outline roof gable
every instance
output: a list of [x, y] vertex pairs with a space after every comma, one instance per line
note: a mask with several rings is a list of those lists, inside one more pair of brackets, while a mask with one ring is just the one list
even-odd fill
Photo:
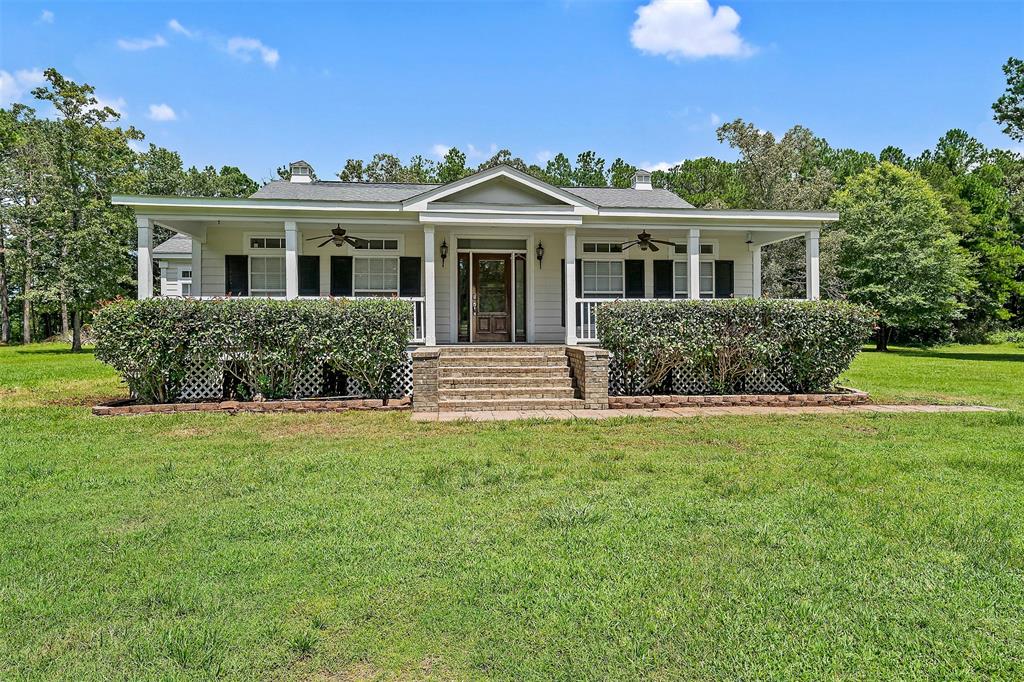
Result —
[[595, 204], [566, 190], [556, 187], [506, 165], [502, 164], [429, 190], [403, 201], [403, 207], [408, 210], [423, 210], [431, 202], [448, 203], [492, 203], [496, 205], [551, 205], [597, 209]]

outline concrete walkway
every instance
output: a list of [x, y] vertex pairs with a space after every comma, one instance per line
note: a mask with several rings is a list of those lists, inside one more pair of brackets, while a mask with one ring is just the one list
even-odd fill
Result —
[[605, 419], [619, 417], [679, 418], [684, 417], [774, 415], [872, 413], [894, 414], [913, 413], [992, 412], [1004, 412], [1002, 408], [968, 405], [877, 405], [870, 404], [853, 406], [773, 407], [767, 406], [639, 409], [571, 410], [415, 412], [411, 415], [413, 420], [424, 422], [467, 420], [472, 421], [503, 421], [533, 419]]

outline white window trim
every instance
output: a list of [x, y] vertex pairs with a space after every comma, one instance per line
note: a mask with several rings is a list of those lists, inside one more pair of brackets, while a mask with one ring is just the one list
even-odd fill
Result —
[[[248, 256], [247, 270], [248, 284], [248, 294], [250, 297], [265, 298], [276, 298], [286, 296], [286, 288], [270, 290], [266, 289], [258, 290], [262, 293], [257, 293], [252, 284], [253, 270], [252, 264], [253, 258], [276, 258], [281, 260], [283, 265], [285, 260], [284, 249], [256, 249], [254, 254]], [[275, 293], [266, 293], [271, 291]]]
[[[192, 297], [191, 289], [193, 281], [191, 269], [180, 268], [178, 271], [179, 289], [179, 294], [183, 297]], [[185, 293], [184, 288], [187, 284], [190, 290], [188, 294]], [[185, 272], [190, 273], [186, 278]]]
[[[715, 239], [703, 240], [699, 241], [701, 246], [708, 245], [712, 246], [712, 254], [700, 254], [702, 258], [711, 259], [718, 259], [719, 253], [719, 240]], [[688, 246], [686, 239], [674, 240], [677, 245]], [[689, 255], [686, 253], [679, 253], [675, 252], [675, 249], [672, 249], [673, 254], [678, 257], [683, 257]]]
[[[390, 255], [393, 251], [366, 250], [358, 251], [353, 249], [357, 255], [353, 256], [352, 279], [352, 289], [353, 297], [386, 297], [399, 296], [401, 289], [401, 268], [400, 257], [397, 255]], [[378, 290], [358, 289], [355, 284], [356, 280], [356, 271], [355, 264], [357, 260], [376, 260], [374, 259], [388, 260], [392, 260], [396, 262], [397, 284], [396, 289], [392, 290]]]
[[[249, 241], [253, 238], [273, 238], [285, 240], [286, 238], [284, 231], [279, 232], [247, 232], [243, 233], [243, 253], [247, 255], [272, 256], [285, 254], [286, 248], [252, 248]], [[297, 251], [301, 254], [301, 239]]]
[[[700, 263], [710, 263], [712, 268], [711, 281], [712, 279], [712, 286], [711, 291], [701, 290], [699, 298], [715, 298], [715, 276], [716, 272], [715, 259], [713, 256], [705, 255], [700, 258]], [[688, 260], [683, 258], [677, 258], [673, 260], [673, 297], [678, 299], [681, 298], [688, 298], [689, 294], [688, 290], [689, 276], [686, 279], [687, 285], [685, 289], [681, 290], [676, 289], [676, 278], [675, 273], [676, 263], [682, 263], [688, 266]], [[706, 293], [710, 294], [710, 296], [702, 296]]]
[[[582, 261], [581, 270], [581, 293], [583, 298], [624, 298], [625, 294], [624, 290], [625, 284], [625, 270], [623, 254], [618, 253], [616, 254], [587, 254], [594, 256], [617, 256], [614, 258], [593, 258], [579, 259]], [[612, 262], [620, 262], [622, 271], [621, 275], [622, 287], [618, 292], [587, 291], [586, 287], [586, 263], [595, 261]]]
[[354, 236], [369, 240], [373, 239], [392, 240], [397, 240], [397, 249], [357, 249], [347, 243], [345, 244], [347, 254], [357, 257], [362, 256], [366, 257], [385, 256], [400, 256], [405, 254], [405, 248], [404, 235], [400, 234], [396, 234], [364, 233], [360, 232]]

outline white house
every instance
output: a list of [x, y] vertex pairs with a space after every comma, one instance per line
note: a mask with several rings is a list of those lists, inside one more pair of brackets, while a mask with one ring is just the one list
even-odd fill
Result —
[[[649, 172], [637, 171], [631, 188], [558, 188], [508, 166], [497, 166], [444, 185], [391, 183], [372, 184], [312, 180], [312, 167], [302, 161], [291, 164], [291, 180], [270, 182], [248, 199], [115, 195], [114, 204], [132, 206], [138, 218], [139, 298], [152, 296], [152, 262], [160, 261], [162, 295], [306, 297], [327, 296], [398, 296], [415, 302], [415, 343], [427, 345], [494, 342], [576, 344], [596, 341], [594, 310], [603, 301], [625, 298], [669, 298], [760, 297], [761, 248], [766, 244], [801, 237], [806, 239], [807, 298], [818, 298], [818, 235], [823, 223], [839, 219], [835, 212], [712, 210], [695, 208], [668, 190], [652, 188]], [[152, 236], [156, 224], [178, 233], [175, 238], [153, 250]]]
[[192, 238], [186, 234], [176, 234], [154, 248], [152, 254], [158, 266], [160, 279], [160, 296], [179, 296], [188, 297], [192, 296]]

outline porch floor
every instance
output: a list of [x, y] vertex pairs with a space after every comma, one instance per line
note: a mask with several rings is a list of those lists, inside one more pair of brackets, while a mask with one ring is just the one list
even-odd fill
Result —
[[473, 421], [505, 421], [539, 419], [567, 420], [572, 419], [591, 419], [595, 420], [619, 417], [679, 418], [684, 417], [776, 415], [870, 413], [892, 414], [897, 413], [984, 412], [1001, 412], [1006, 410], [986, 406], [964, 405], [879, 405], [869, 404], [850, 406], [766, 407], [753, 406], [643, 409], [584, 409], [560, 410], [414, 412], [411, 420], [421, 422], [442, 422], [462, 420]]

